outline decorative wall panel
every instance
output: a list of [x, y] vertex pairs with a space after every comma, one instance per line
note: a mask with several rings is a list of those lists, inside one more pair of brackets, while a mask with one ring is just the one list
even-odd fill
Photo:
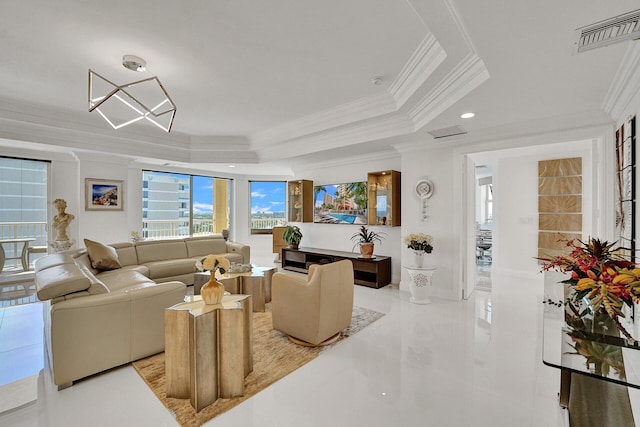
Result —
[[572, 195], [570, 196], [539, 196], [538, 200], [539, 212], [550, 213], [563, 213], [561, 212], [577, 213], [581, 213], [582, 200], [581, 196]]
[[620, 254], [631, 261], [635, 261], [635, 209], [635, 121], [635, 116], [629, 118], [616, 132], [616, 219], [616, 230], [617, 242], [621, 249]]
[[566, 240], [582, 238], [582, 157], [548, 160], [538, 162], [538, 210], [539, 214], [538, 251], [538, 257], [544, 258], [561, 254], [566, 251]]

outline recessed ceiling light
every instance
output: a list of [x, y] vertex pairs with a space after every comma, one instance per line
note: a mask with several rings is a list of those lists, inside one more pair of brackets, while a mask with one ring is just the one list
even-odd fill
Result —
[[235, 165], [228, 165], [229, 168], [235, 168]]
[[466, 113], [462, 113], [460, 117], [464, 119], [466, 119], [473, 118], [475, 115], [476, 114], [472, 112], [468, 112]]

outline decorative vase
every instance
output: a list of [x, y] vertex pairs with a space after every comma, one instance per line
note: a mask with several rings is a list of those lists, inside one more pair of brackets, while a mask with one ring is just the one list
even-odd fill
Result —
[[411, 292], [410, 302], [417, 304], [428, 304], [431, 302], [429, 298], [431, 294], [431, 290], [433, 283], [433, 276], [437, 268], [431, 268], [415, 269], [407, 268], [410, 278], [410, 294]]
[[425, 252], [420, 250], [413, 250], [413, 265], [418, 268], [422, 268], [423, 267], [424, 257]]
[[207, 305], [212, 305], [219, 304], [221, 301], [225, 290], [224, 285], [216, 280], [214, 271], [211, 271], [211, 276], [210, 281], [203, 285], [200, 292], [203, 300]]
[[360, 251], [363, 258], [372, 258], [374, 250], [374, 243], [361, 243], [360, 246]]

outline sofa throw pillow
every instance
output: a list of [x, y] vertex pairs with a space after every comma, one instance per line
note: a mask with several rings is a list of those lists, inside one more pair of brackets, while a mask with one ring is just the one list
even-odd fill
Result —
[[84, 241], [91, 264], [94, 269], [101, 270], [112, 270], [122, 268], [118, 258], [117, 252], [114, 248], [85, 238]]

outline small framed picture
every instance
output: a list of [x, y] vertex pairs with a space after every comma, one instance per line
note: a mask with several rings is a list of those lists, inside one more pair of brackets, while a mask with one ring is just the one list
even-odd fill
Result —
[[123, 210], [124, 193], [123, 192], [123, 180], [113, 180], [85, 178], [85, 210]]

